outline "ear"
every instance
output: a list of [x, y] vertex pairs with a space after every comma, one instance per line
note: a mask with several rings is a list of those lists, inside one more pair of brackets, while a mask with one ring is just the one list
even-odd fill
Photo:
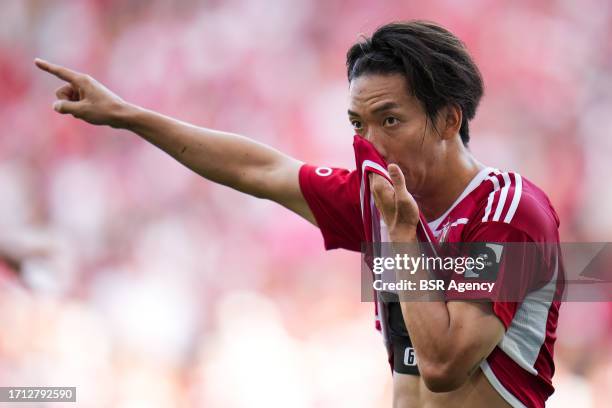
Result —
[[452, 105], [448, 105], [440, 110], [440, 125], [441, 135], [443, 139], [450, 139], [458, 135], [461, 127], [462, 119], [462, 113], [461, 109], [459, 105], [454, 104]]

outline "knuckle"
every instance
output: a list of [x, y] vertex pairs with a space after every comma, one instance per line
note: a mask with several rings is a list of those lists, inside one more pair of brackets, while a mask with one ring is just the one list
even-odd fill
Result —
[[89, 75], [81, 74], [76, 77], [76, 81], [75, 82], [80, 85], [86, 84], [90, 82], [90, 78]]

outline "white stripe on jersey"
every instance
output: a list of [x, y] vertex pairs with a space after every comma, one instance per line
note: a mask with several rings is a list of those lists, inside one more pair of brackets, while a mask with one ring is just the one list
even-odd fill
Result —
[[486, 359], [479, 365], [481, 369], [490, 383], [493, 387], [502, 397], [505, 401], [509, 403], [512, 408], [527, 408], [524, 404], [509, 391], [507, 390], [495, 375], [493, 371], [489, 365]]
[[498, 346], [513, 360], [525, 370], [534, 375], [538, 374], [535, 364], [540, 353], [541, 348], [546, 338], [546, 330], [550, 309], [556, 290], [559, 262], [558, 254], [555, 258], [555, 265], [552, 278], [541, 288], [528, 294], [518, 308], [507, 330]]
[[370, 160], [364, 160], [362, 164], [362, 174], [365, 174], [365, 170], [369, 167], [370, 167], [379, 171], [384, 174], [389, 178], [391, 178], [390, 177], [387, 170], [377, 163]]
[[500, 196], [495, 213], [493, 217], [492, 221], [499, 221], [500, 219], [502, 210], [503, 210], [508, 193], [511, 183], [508, 173], [504, 172], [502, 174], [504, 185], [501, 191]]
[[514, 215], [518, 206], [522, 193], [522, 179], [519, 173], [514, 173], [515, 180], [515, 184], [514, 195], [509, 209], [503, 222], [510, 223]]
[[377, 163], [370, 160], [364, 160], [362, 164], [362, 179], [360, 185], [360, 199], [362, 218], [364, 215], [365, 185], [366, 169], [369, 167], [377, 170], [384, 174], [389, 178], [390, 177], [386, 169], [385, 169]]
[[493, 184], [494, 188], [492, 192], [489, 194], [486, 208], [484, 218], [483, 216], [482, 222], [483, 222], [487, 221], [491, 211], [495, 193], [499, 188], [499, 182], [497, 176], [499, 174], [500, 174], [498, 170], [494, 170], [495, 175], [489, 177], [487, 180], [490, 180]]
[[[514, 182], [510, 177], [510, 173], [505, 172], [501, 173], [497, 172], [495, 176], [489, 177], [494, 187], [488, 197], [487, 206], [481, 222], [493, 221], [509, 223], [511, 222], [518, 207], [522, 194], [522, 177], [517, 173], [512, 173], [514, 176]], [[509, 198], [510, 191], [510, 187], [514, 187], [512, 193], [512, 199], [506, 216], [502, 219], [503, 212], [506, 202]], [[500, 182], [498, 175], [502, 175], [502, 183], [500, 186]], [[492, 212], [494, 213], [492, 218], [489, 219]], [[498, 196], [497, 201], [495, 196]]]

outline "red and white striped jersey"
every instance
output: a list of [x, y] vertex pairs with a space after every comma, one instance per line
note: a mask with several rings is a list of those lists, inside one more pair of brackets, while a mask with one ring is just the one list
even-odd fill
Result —
[[[524, 282], [525, 292], [521, 302], [501, 302], [491, 299], [494, 312], [506, 328], [504, 338], [481, 365], [481, 369], [491, 384], [512, 407], [543, 407], [547, 398], [553, 393], [552, 378], [554, 372], [553, 351], [560, 302], [556, 300], [563, 289], [563, 267], [558, 251], [551, 250], [559, 240], [558, 230], [559, 220], [547, 196], [535, 185], [516, 173], [499, 171], [492, 168], [485, 168], [477, 174], [451, 207], [439, 218], [428, 223], [435, 236], [442, 242], [528, 242], [541, 247], [542, 259], [538, 266], [547, 268], [548, 282], [535, 286], [531, 284], [533, 274], [542, 270], [534, 271], [528, 267], [516, 268], [502, 257], [499, 274], [509, 279]], [[302, 192], [314, 215], [323, 236], [326, 249], [342, 248], [359, 251], [365, 239], [360, 206], [360, 180], [357, 172], [344, 169], [303, 165], [299, 177]]]

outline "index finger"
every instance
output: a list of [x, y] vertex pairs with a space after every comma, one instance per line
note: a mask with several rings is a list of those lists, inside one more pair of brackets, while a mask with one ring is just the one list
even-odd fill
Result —
[[50, 63], [50, 62], [37, 58], [35, 60], [35, 65], [42, 70], [47, 72], [67, 82], [74, 83], [80, 74], [77, 72], [62, 66]]

